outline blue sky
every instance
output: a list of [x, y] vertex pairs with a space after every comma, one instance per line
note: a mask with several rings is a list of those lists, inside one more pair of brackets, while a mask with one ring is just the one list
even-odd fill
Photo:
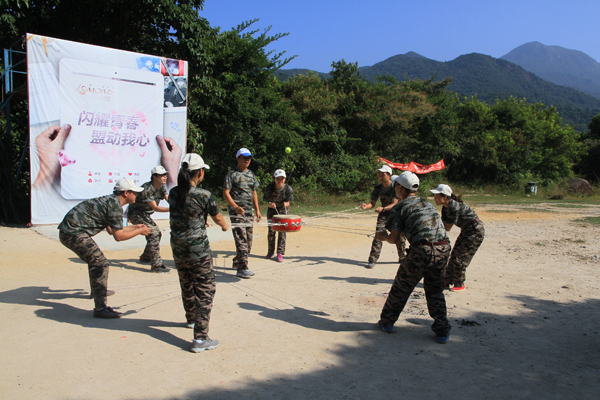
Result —
[[581, 51], [600, 62], [600, 0], [506, 0], [502, 1], [470, 0], [383, 0], [379, 1], [331, 0], [206, 0], [200, 15], [208, 20], [212, 26], [228, 30], [246, 20], [261, 19], [252, 27], [262, 29], [272, 25], [271, 34], [290, 32], [288, 36], [279, 40], [267, 49], [287, 52], [286, 56], [299, 56], [283, 68], [307, 68], [320, 72], [329, 72], [332, 62], [344, 59], [348, 62], [358, 62], [359, 66], [370, 66], [395, 55], [413, 51], [436, 61], [449, 61], [461, 55], [476, 52], [499, 58], [520, 45], [534, 41]]

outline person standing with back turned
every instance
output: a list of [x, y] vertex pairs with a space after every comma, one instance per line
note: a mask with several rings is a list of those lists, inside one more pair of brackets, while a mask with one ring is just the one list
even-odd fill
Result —
[[224, 231], [228, 230], [228, 225], [219, 211], [215, 200], [211, 193], [196, 186], [204, 179], [205, 170], [210, 168], [198, 154], [191, 153], [184, 156], [178, 176], [178, 185], [171, 190], [169, 195], [171, 238], [171, 246], [179, 277], [183, 304], [188, 328], [194, 328], [194, 338], [192, 344], [191, 351], [195, 353], [214, 349], [219, 346], [219, 341], [208, 338], [208, 330], [214, 295], [216, 290], [215, 275], [210, 246], [206, 232], [206, 219], [209, 214], [214, 222]]
[[465, 289], [466, 269], [469, 265], [476, 252], [482, 243], [485, 233], [484, 225], [472, 208], [462, 202], [461, 198], [452, 193], [450, 186], [441, 183], [437, 188], [430, 190], [434, 195], [434, 198], [437, 205], [442, 205], [442, 221], [447, 232], [450, 231], [453, 225], [457, 225], [461, 231], [454, 245], [446, 271], [445, 276], [445, 287], [448, 288], [453, 284], [452, 291], [460, 291]]
[[[253, 239], [253, 205], [256, 210], [258, 223], [262, 218], [259, 207], [257, 192], [259, 186], [259, 182], [253, 172], [248, 169], [252, 159], [252, 155], [247, 148], [242, 148], [236, 153], [237, 165], [235, 169], [229, 171], [225, 178], [223, 192], [223, 196], [228, 204], [228, 209], [232, 225], [232, 231], [236, 247], [236, 255], [233, 260], [233, 268], [237, 270], [236, 276], [242, 278], [247, 279], [251, 278], [254, 274], [248, 267], [248, 256], [251, 251]], [[233, 227], [234, 224], [238, 226]]]
[[390, 233], [384, 232], [378, 234], [379, 239], [391, 243], [396, 244], [403, 232], [410, 244], [408, 253], [401, 263], [386, 301], [381, 313], [378, 327], [386, 333], [394, 333], [393, 327], [415, 287], [422, 278], [429, 314], [435, 320], [431, 328], [435, 332], [437, 343], [446, 343], [450, 337], [450, 325], [447, 318], [447, 311], [445, 299], [443, 292], [444, 286], [444, 272], [450, 253], [451, 248], [444, 227], [436, 210], [427, 200], [416, 196], [416, 192], [419, 186], [419, 180], [415, 173], [406, 171], [395, 177], [396, 183], [395, 190], [400, 200], [390, 213], [386, 226]]

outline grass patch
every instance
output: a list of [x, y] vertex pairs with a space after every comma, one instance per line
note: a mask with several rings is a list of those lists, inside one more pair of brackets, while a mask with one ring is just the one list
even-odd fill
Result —
[[587, 217], [580, 220], [580, 221], [588, 223], [595, 225], [600, 225], [600, 217]]
[[557, 204], [550, 204], [554, 207], [573, 208], [584, 208], [588, 207], [586, 205], [576, 204], [565, 204], [559, 203]]
[[555, 211], [545, 209], [535, 208], [530, 208], [532, 209], [526, 208], [522, 208], [521, 211], [526, 212], [535, 212], [548, 213], [552, 213]]
[[564, 240], [574, 243], [581, 244], [586, 243], [586, 241], [582, 239], [575, 239], [567, 238]]
[[515, 210], [487, 210], [487, 212], [494, 213], [515, 213], [519, 211]]

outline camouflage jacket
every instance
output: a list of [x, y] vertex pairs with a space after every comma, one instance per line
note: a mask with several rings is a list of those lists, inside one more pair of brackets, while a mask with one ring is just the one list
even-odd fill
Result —
[[[392, 204], [393, 200], [397, 198], [393, 182], [386, 188], [383, 187], [383, 184], [379, 183], [374, 188], [371, 194], [371, 201], [377, 202], [378, 198], [381, 198], [381, 207], [386, 207]], [[382, 211], [382, 213], [388, 214], [390, 211]]]
[[263, 198], [264, 201], [271, 202], [275, 203], [278, 210], [284, 208], [283, 202], [293, 202], [293, 190], [289, 185], [285, 184], [281, 190], [275, 189], [275, 183], [271, 181], [266, 187], [264, 191]]
[[139, 194], [136, 199], [135, 203], [129, 205], [128, 212], [128, 217], [144, 214], [149, 215], [153, 214], [154, 212], [148, 203], [154, 201], [158, 205], [161, 200], [165, 199], [167, 195], [167, 190], [163, 185], [159, 189], [155, 189], [151, 181], [143, 184], [144, 191]]
[[[224, 185], [224, 189], [230, 190], [230, 195], [237, 205], [243, 208], [245, 212], [245, 215], [252, 215], [253, 206], [252, 199], [253, 192], [257, 190], [259, 186], [259, 182], [253, 172], [249, 169], [244, 172], [239, 171], [237, 168], [229, 171], [225, 178]], [[228, 208], [230, 215], [238, 215], [230, 205]]]
[[437, 242], [448, 240], [448, 238], [440, 217], [433, 205], [426, 200], [422, 198], [414, 196], [410, 196], [405, 199], [398, 202], [392, 209], [386, 224], [386, 229], [393, 230], [404, 233], [408, 241], [412, 244], [420, 241]]
[[94, 236], [107, 227], [116, 230], [123, 230], [123, 210], [118, 196], [111, 193], [111, 195], [104, 196], [83, 201], [74, 207], [67, 213], [62, 221], [58, 226], [59, 230], [67, 234], [74, 235], [85, 233], [90, 236]]
[[179, 195], [179, 188], [175, 187], [169, 192], [171, 243], [173, 256], [175, 261], [188, 261], [195, 260], [209, 255], [211, 251], [205, 227], [206, 223], [207, 215], [216, 216], [219, 212], [215, 199], [209, 191], [195, 187], [191, 187], [188, 193], [185, 205], [182, 209], [176, 209], [176, 201]]
[[442, 208], [442, 221], [451, 224], [453, 224], [462, 229], [463, 228], [476, 218], [478, 217], [474, 210], [464, 203], [460, 202], [450, 199], [449, 206]]

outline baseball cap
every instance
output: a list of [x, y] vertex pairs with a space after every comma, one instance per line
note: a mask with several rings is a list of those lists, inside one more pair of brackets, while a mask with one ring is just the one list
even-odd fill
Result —
[[248, 149], [246, 148], [243, 148], [239, 149], [236, 155], [236, 158], [240, 156], [248, 156], [252, 157], [252, 155]]
[[277, 169], [274, 173], [274, 178], [282, 177], [286, 178], [286, 174], [284, 170], [282, 169]]
[[136, 185], [134, 181], [130, 178], [124, 178], [120, 180], [119, 180], [115, 186], [113, 191], [124, 191], [128, 190], [136, 192], [141, 192], [145, 189]]
[[151, 174], [155, 174], [162, 175], [168, 174], [168, 172], [164, 167], [159, 165], [159, 166], [154, 167], [151, 171]]
[[182, 166], [184, 162], [188, 164], [188, 169], [192, 171], [200, 169], [211, 169], [208, 165], [204, 163], [202, 157], [195, 153], [188, 153], [183, 157], [182, 164]]
[[377, 170], [392, 175], [392, 169], [387, 165], [383, 165], [382, 167]]
[[404, 171], [402, 174], [393, 176], [391, 178], [394, 182], [399, 184], [405, 188], [411, 191], [416, 191], [419, 186], [419, 179], [417, 175], [409, 171]]
[[439, 185], [435, 189], [431, 189], [430, 192], [436, 194], [442, 194], [447, 196], [451, 196], [452, 194], [452, 190], [449, 185], [441, 184]]

